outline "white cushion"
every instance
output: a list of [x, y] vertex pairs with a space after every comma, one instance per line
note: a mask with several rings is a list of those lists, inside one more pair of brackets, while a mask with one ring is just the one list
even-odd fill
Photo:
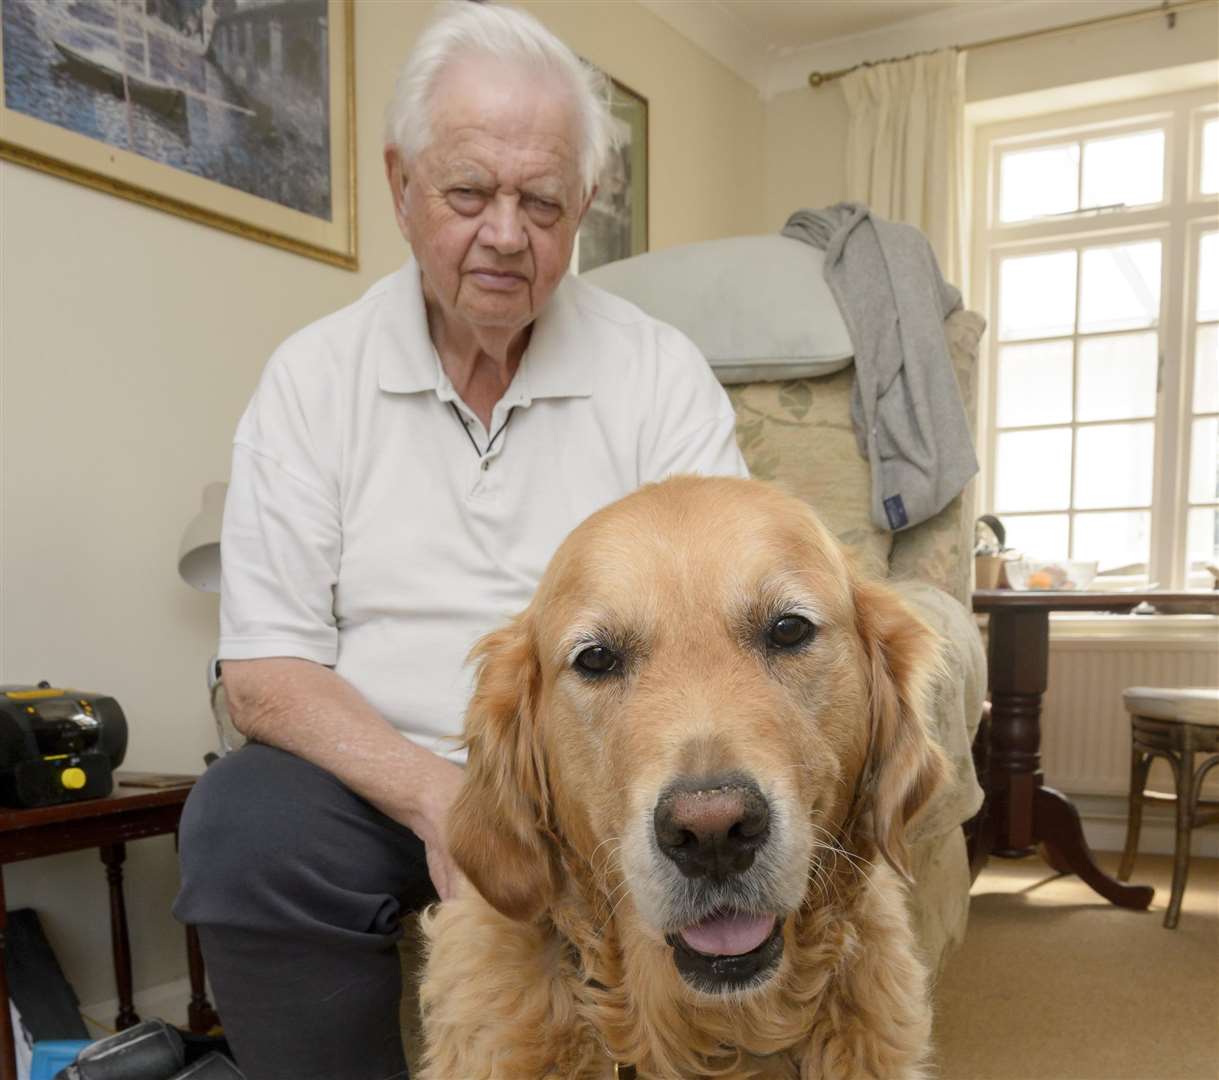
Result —
[[1195, 724], [1219, 726], [1219, 689], [1199, 688], [1159, 688], [1137, 687], [1123, 690], [1123, 700], [1126, 708], [1132, 715]]
[[824, 252], [803, 242], [778, 235], [737, 237], [671, 248], [614, 262], [582, 274], [580, 278], [630, 301], [654, 317], [679, 329], [695, 342], [723, 384], [787, 380], [831, 374], [848, 366], [854, 353], [844, 320], [823, 276]]

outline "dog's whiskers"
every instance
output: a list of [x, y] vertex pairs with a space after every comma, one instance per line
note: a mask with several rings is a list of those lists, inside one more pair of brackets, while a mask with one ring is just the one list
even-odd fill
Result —
[[[629, 882], [624, 879], [602, 900], [602, 911], [606, 905], [610, 906], [609, 913], [603, 918], [599, 929], [603, 931], [609, 925], [612, 920], [617, 908], [629, 893]], [[615, 895], [621, 893], [620, 897]]]
[[[814, 848], [815, 856], [809, 870], [815, 875], [814, 880], [825, 898], [841, 901], [843, 897], [841, 882], [836, 872], [837, 860], [842, 851], [833, 845], [814, 839]], [[834, 859], [833, 865], [829, 864], [820, 856], [822, 852], [829, 853]], [[859, 869], [852, 867], [857, 873]]]
[[815, 859], [810, 865], [809, 877], [812, 884], [827, 900], [830, 896], [830, 889], [833, 885], [833, 881], [819, 861]]
[[[872, 875], [867, 871], [876, 864], [860, 856], [847, 851], [835, 837], [822, 827], [810, 822], [810, 827], [827, 837], [827, 841], [814, 838], [813, 844], [815, 852], [829, 854], [833, 860], [832, 866], [827, 866], [820, 857], [815, 858], [809, 869], [826, 877], [833, 890], [833, 897], [840, 901], [844, 899], [841, 882], [831, 870], [836, 871], [839, 858], [843, 859], [865, 889], [874, 887]], [[830, 893], [819, 879], [813, 878], [828, 899]]]
[[614, 903], [608, 915], [603, 922], [600, 928], [602, 932], [611, 924], [616, 913], [617, 909], [630, 894], [629, 888], [625, 887], [630, 883], [625, 881], [620, 884], [621, 891], [621, 895]]
[[[594, 862], [598, 851], [607, 844], [618, 842], [621, 846], [622, 836], [610, 836], [597, 845], [590, 854], [589, 859], [590, 865]], [[606, 858], [612, 858], [612, 854]]]
[[[589, 860], [590, 865], [598, 881], [600, 887], [604, 890], [609, 887], [609, 875], [623, 846], [621, 837], [611, 837], [597, 846]], [[595, 860], [596, 852], [607, 844], [616, 841], [615, 846], [608, 850], [600, 867], [596, 865]]]
[[600, 909], [612, 904], [618, 892], [626, 887], [627, 883], [624, 879], [607, 892], [598, 897], [598, 905]]
[[838, 855], [844, 857], [862, 875], [866, 875], [867, 870], [876, 866], [875, 862], [857, 854], [849, 852], [842, 846], [840, 839], [821, 826], [810, 821], [809, 826], [827, 838], [826, 841], [814, 841], [820, 847], [828, 847]]

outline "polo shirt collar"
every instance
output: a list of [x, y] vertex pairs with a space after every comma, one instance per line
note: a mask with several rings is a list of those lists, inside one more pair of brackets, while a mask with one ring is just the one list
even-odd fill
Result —
[[526, 397], [530, 399], [591, 396], [593, 387], [592, 373], [589, 368], [590, 349], [586, 346], [594, 330], [586, 319], [582, 319], [574, 295], [580, 286], [567, 273], [534, 323], [532, 333], [514, 382], [519, 381]]
[[438, 357], [430, 338], [417, 261], [410, 257], [402, 267], [387, 279], [387, 293], [381, 305], [381, 328], [384, 338], [379, 344], [378, 383], [383, 392], [412, 393], [438, 389], [441, 372]]
[[[509, 393], [524, 404], [539, 398], [591, 396], [592, 380], [580, 342], [588, 337], [589, 328], [581, 326], [570, 275], [566, 275], [534, 323], [532, 335]], [[452, 390], [430, 337], [418, 264], [412, 257], [388, 279], [387, 297], [382, 308], [385, 339], [378, 361], [378, 384], [383, 391], [399, 393]]]

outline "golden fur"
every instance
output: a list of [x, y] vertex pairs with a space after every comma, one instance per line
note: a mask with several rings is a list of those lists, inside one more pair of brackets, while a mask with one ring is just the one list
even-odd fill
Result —
[[[899, 875], [905, 876], [904, 826], [938, 783], [945, 761], [925, 731], [924, 699], [937, 654], [934, 637], [885, 586], [861, 581], [830, 534], [803, 504], [755, 481], [682, 477], [647, 487], [594, 515], [573, 532], [554, 557], [528, 610], [478, 645], [479, 681], [466, 719], [467, 779], [449, 820], [450, 850], [474, 887], [432, 910], [424, 921], [430, 948], [421, 992], [425, 1033], [424, 1080], [606, 1080], [615, 1061], [635, 1064], [641, 1080], [712, 1077], [820, 1080], [914, 1080], [922, 1076], [931, 1025], [923, 971], [913, 951]], [[749, 772], [774, 806], [773, 858], [753, 870], [770, 896], [781, 897], [782, 959], [763, 984], [721, 994], [695, 989], [679, 974], [661, 925], [684, 890], [647, 835], [658, 793], [675, 775], [711, 775], [727, 769]], [[817, 632], [807, 648], [783, 654], [760, 647], [757, 627], [791, 609], [809, 614]], [[570, 659], [583, 643], [609, 640], [629, 659], [614, 679], [589, 682]]]

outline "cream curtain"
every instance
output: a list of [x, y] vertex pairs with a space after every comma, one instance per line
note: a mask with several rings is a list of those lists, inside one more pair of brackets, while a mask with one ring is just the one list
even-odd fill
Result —
[[847, 198], [865, 203], [881, 217], [914, 225], [928, 235], [946, 280], [961, 285], [964, 269], [964, 55], [952, 49], [860, 69], [841, 79], [850, 115], [847, 172]]

